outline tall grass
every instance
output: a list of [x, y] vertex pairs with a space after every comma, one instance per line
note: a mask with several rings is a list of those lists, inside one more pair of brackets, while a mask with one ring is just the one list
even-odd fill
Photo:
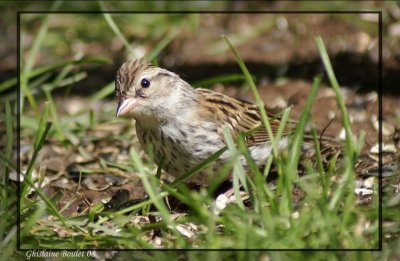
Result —
[[[30, 72], [32, 71], [36, 58], [39, 49], [43, 42], [45, 36], [47, 32], [49, 25], [49, 20], [52, 15], [48, 15], [44, 20], [42, 25], [39, 30], [39, 31], [34, 40], [31, 48], [27, 56], [26, 63], [22, 63], [23, 67], [22, 71], [23, 73], [20, 80], [20, 84], [22, 92], [22, 98], [20, 102], [21, 106], [21, 112], [24, 107], [24, 100], [23, 98], [26, 94], [31, 107], [35, 110], [37, 110], [37, 105], [29, 87]], [[52, 11], [58, 10], [61, 5], [62, 1], [55, 1], [50, 9]]]
[[[355, 207], [356, 203], [353, 195], [354, 179], [353, 167], [362, 143], [362, 137], [355, 141], [348, 122], [348, 115], [324, 45], [320, 37], [316, 40], [323, 62], [336, 95], [346, 131], [345, 156], [343, 163], [343, 176], [336, 167], [336, 156], [332, 159], [327, 170], [322, 167], [315, 131], [313, 135], [317, 154], [317, 167], [307, 165], [306, 175], [299, 177], [297, 172], [305, 126], [309, 119], [311, 107], [321, 81], [321, 76], [315, 77], [311, 90], [294, 135], [290, 141], [289, 151], [280, 153], [276, 142], [282, 137], [285, 125], [290, 119], [290, 109], [284, 110], [277, 133], [273, 134], [270, 124], [270, 120], [252, 77], [240, 55], [228, 37], [224, 37], [227, 46], [234, 55], [243, 74], [226, 77], [221, 80], [247, 80], [262, 115], [263, 125], [267, 130], [273, 146], [273, 155], [267, 159], [265, 171], [261, 171], [256, 167], [249, 154], [245, 141], [246, 132], [234, 140], [226, 129], [224, 135], [227, 145], [198, 165], [169, 184], [159, 181], [149, 167], [153, 163], [140, 159], [137, 149], [131, 148], [129, 162], [115, 163], [121, 169], [138, 174], [149, 197], [137, 204], [115, 211], [106, 210], [101, 202], [94, 204], [89, 212], [75, 216], [64, 216], [55, 205], [56, 197], [52, 198], [46, 195], [37, 184], [32, 175], [37, 157], [40, 153], [46, 139], [50, 142], [58, 139], [74, 144], [68, 137], [69, 125], [63, 123], [70, 118], [57, 112], [56, 104], [50, 91], [62, 85], [62, 81], [68, 79], [67, 74], [58, 74], [57, 81], [48, 82], [46, 75], [73, 64], [87, 61], [83, 60], [63, 62], [49, 67], [33, 68], [33, 64], [23, 71], [23, 75], [31, 75], [24, 80], [29, 91], [23, 90], [30, 101], [29, 105], [37, 110], [42, 116], [33, 126], [35, 130], [33, 148], [27, 170], [23, 173], [24, 181], [21, 185], [20, 205], [21, 225], [21, 248], [65, 248], [72, 249], [98, 248], [156, 249], [148, 234], [160, 230], [162, 247], [170, 249], [337, 249], [376, 248], [378, 226], [376, 213], [372, 211], [367, 215], [362, 208]], [[227, 149], [236, 157], [243, 155], [248, 162], [250, 174], [245, 173], [239, 160], [228, 161], [208, 186], [197, 191], [187, 188], [185, 181], [214, 162]], [[219, 209], [213, 195], [216, 189], [230, 172], [233, 172], [235, 204], [229, 204], [225, 209]], [[4, 114], [6, 125], [6, 149], [0, 155], [5, 161], [1, 168], [8, 174], [16, 168], [11, 156], [12, 133], [16, 129], [12, 123], [10, 106], [6, 104]], [[205, 254], [209, 259], [233, 258], [237, 259], [264, 258], [266, 253], [251, 252], [215, 252], [204, 253], [188, 252], [187, 256], [194, 259], [203, 259]], [[1, 193], [1, 203], [0, 210], [1, 216], [10, 221], [10, 213], [16, 213], [16, 197], [9, 197], [14, 191], [6, 186], [7, 178], [4, 174]], [[9, 221], [7, 225], [0, 225], [1, 246], [9, 246], [16, 234], [16, 228]], [[168, 196], [173, 196], [190, 210], [177, 218], [164, 201]], [[145, 58], [153, 61], [165, 46], [177, 35], [177, 31], [170, 31]], [[39, 110], [39, 92], [33, 92], [31, 78], [49, 84], [44, 96], [47, 103]], [[130, 45], [110, 15], [104, 16], [109, 26], [128, 50]], [[102, 88], [89, 99], [94, 102], [101, 100], [113, 91], [114, 87], [111, 82]], [[294, 252], [268, 252], [270, 258], [299, 258], [302, 254]], [[276, 186], [266, 183], [265, 179], [271, 167], [277, 167], [278, 179]], [[153, 216], [160, 220], [143, 225], [133, 224], [132, 220], [139, 215], [146, 217]], [[304, 192], [304, 197], [294, 207], [292, 193], [294, 187], [300, 187]], [[137, 258], [159, 258], [166, 257], [161, 252], [135, 253]], [[250, 197], [250, 207], [240, 196], [241, 185]], [[362, 253], [358, 255], [349, 253], [348, 258], [369, 258]], [[0, 88], [7, 90], [15, 82], [1, 83]], [[92, 127], [96, 119], [93, 110], [88, 116]], [[309, 252], [309, 258], [323, 258], [319, 253]], [[195, 227], [193, 235], [186, 230], [188, 226]], [[110, 121], [114, 121], [114, 113], [105, 116]], [[54, 230], [66, 232], [63, 239]], [[331, 259], [339, 257], [333, 252], [328, 254]], [[340, 177], [339, 183], [333, 180], [332, 176]], [[30, 191], [39, 197], [29, 197]], [[178, 257], [173, 253], [166, 253], [172, 257]], [[7, 252], [13, 252], [12, 248], [8, 247]], [[129, 255], [121, 252], [120, 256]], [[219, 79], [210, 79], [214, 82]]]

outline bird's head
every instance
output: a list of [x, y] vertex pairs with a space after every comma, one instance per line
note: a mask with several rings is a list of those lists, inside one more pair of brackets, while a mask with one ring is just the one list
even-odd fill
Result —
[[124, 63], [117, 72], [115, 83], [115, 91], [118, 101], [116, 116], [131, 116], [136, 119], [155, 120], [164, 120], [159, 118], [169, 112], [173, 112], [182, 100], [183, 93], [191, 92], [191, 87], [176, 74], [164, 69], [152, 65], [141, 60], [135, 60]]

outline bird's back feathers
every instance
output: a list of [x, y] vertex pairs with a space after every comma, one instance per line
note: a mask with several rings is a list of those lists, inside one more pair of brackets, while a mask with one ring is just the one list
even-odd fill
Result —
[[[235, 138], [241, 133], [247, 134], [246, 137], [247, 144], [250, 146], [271, 141], [263, 124], [261, 116], [258, 106], [244, 101], [241, 101], [223, 94], [207, 89], [198, 88], [196, 91], [200, 98], [200, 104], [203, 105], [199, 111], [201, 117], [217, 123], [219, 133], [222, 137], [222, 129], [225, 125], [229, 127], [232, 136]], [[269, 118], [273, 134], [275, 134], [278, 129], [280, 122], [279, 117], [273, 114], [267, 113]], [[292, 133], [296, 123], [290, 120], [286, 125], [282, 136], [286, 136]]]

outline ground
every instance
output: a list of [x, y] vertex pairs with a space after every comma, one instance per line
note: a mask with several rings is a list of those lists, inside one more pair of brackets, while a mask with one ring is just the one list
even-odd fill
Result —
[[[400, 117], [400, 93], [398, 85], [400, 81], [400, 36], [395, 12], [386, 6], [385, 13], [382, 54], [383, 62], [383, 85], [379, 85], [379, 68], [378, 21], [377, 16], [362, 14], [353, 15], [255, 14], [227, 14], [179, 15], [171, 19], [160, 15], [157, 22], [166, 23], [176, 30], [168, 30], [169, 26], [156, 28], [147, 15], [115, 18], [125, 37], [133, 43], [134, 55], [142, 55], [155, 49], [165, 39], [170, 39], [157, 56], [157, 64], [178, 74], [192, 85], [210, 88], [244, 100], [254, 101], [251, 91], [243, 76], [233, 54], [220, 36], [225, 34], [234, 44], [256, 82], [258, 90], [266, 106], [276, 112], [291, 106], [291, 118], [298, 120], [304, 108], [305, 102], [310, 92], [313, 76], [325, 72], [313, 37], [321, 36], [325, 43], [347, 107], [353, 132], [358, 136], [362, 130], [366, 135], [362, 153], [371, 159], [377, 156], [373, 150], [378, 142], [379, 95], [382, 86], [382, 137], [384, 144], [394, 146], [387, 149], [387, 154], [394, 155], [393, 162], [398, 161]], [[42, 50], [37, 56], [35, 66], [40, 67], [76, 57], [80, 53], [86, 56], [103, 56], [112, 60], [112, 64], [75, 66], [70, 72], [85, 73], [84, 79], [54, 90], [53, 95], [56, 112], [61, 121], [59, 129], [54, 121], [53, 128], [36, 160], [32, 177], [37, 177], [42, 170], [46, 173], [41, 185], [43, 192], [54, 201], [62, 214], [68, 217], [89, 213], [98, 202], [107, 203], [115, 195], [122, 203], [110, 204], [116, 209], [129, 200], [140, 200], [146, 198], [146, 192], [137, 171], [126, 167], [131, 160], [130, 147], [137, 149], [149, 172], [155, 173], [157, 168], [138, 146], [133, 120], [114, 118], [116, 103], [110, 87], [103, 98], [98, 92], [112, 80], [119, 65], [133, 56], [115, 34], [100, 22], [91, 24], [89, 30], [80, 29], [77, 24], [90, 20], [86, 16], [60, 15], [49, 18], [50, 29]], [[343, 140], [343, 123], [335, 96], [326, 74], [311, 111], [311, 117], [318, 130], [338, 140]], [[35, 121], [44, 107], [44, 96], [39, 89], [37, 96], [39, 108], [36, 113], [25, 100], [27, 108], [22, 112], [21, 125], [21, 168], [25, 171], [31, 158], [34, 139]], [[29, 48], [41, 24], [40, 16], [27, 16], [22, 24], [22, 47]], [[398, 199], [400, 180], [398, 171], [388, 171], [384, 190], [394, 207], [399, 204]], [[8, 44], [0, 49], [5, 62], [0, 67], [8, 76], [14, 69], [11, 64], [15, 59]], [[385, 223], [389, 228], [384, 236], [392, 238], [398, 238], [398, 226], [393, 225], [395, 218], [389, 217]], [[143, 220], [134, 220], [134, 224], [155, 222], [151, 215], [145, 215]], [[142, 27], [129, 26], [136, 21], [143, 22]], [[298, 202], [304, 194], [300, 193], [293, 200]], [[57, 74], [51, 73], [47, 79], [54, 80]], [[185, 228], [186, 233], [202, 229]], [[157, 236], [153, 236], [151, 243], [157, 245]], [[6, 133], [5, 127], [0, 124], [0, 133]], [[60, 235], [67, 232], [61, 229], [56, 231]], [[7, 41], [12, 41], [10, 34], [6, 34]], [[239, 4], [232, 4], [232, 8], [240, 8]], [[5, 90], [6, 95], [13, 94], [11, 90]], [[64, 35], [70, 36], [60, 44]], [[168, 179], [167, 173], [162, 173], [162, 177]], [[227, 76], [218, 80], [212, 77]], [[373, 208], [371, 201], [366, 205]]]

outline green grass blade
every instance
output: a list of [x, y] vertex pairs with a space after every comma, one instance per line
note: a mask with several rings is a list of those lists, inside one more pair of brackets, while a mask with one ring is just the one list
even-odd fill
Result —
[[[35, 58], [43, 42], [48, 30], [49, 26], [49, 20], [51, 17], [51, 13], [50, 15], [46, 15], [44, 20], [40, 28], [38, 33], [33, 41], [33, 44], [30, 50], [27, 55], [26, 63], [23, 70], [25, 76], [29, 78], [29, 73], [33, 68], [35, 62]], [[61, 5], [62, 1], [58, 1], [54, 2], [50, 9], [50, 14], [52, 10], [53, 11], [58, 10]]]
[[[45, 138], [50, 130], [51, 127], [51, 123], [47, 123], [50, 106], [48, 103], [46, 103], [42, 114], [41, 120], [40, 120], [36, 136], [34, 144], [34, 150], [32, 156], [28, 165], [27, 171], [25, 173], [25, 180], [29, 180], [30, 181], [36, 158], [44, 142]], [[22, 182], [21, 197], [20, 195], [21, 201], [21, 208], [22, 208], [24, 200], [28, 190], [28, 187], [25, 181], [23, 184]]]
[[151, 201], [156, 207], [160, 212], [161, 216], [162, 216], [164, 221], [169, 225], [170, 225], [174, 234], [177, 234], [175, 222], [172, 221], [168, 210], [164, 203], [157, 194], [155, 187], [150, 181], [148, 176], [147, 175], [143, 164], [139, 157], [139, 156], [135, 149], [132, 147], [130, 151], [130, 155], [133, 162], [138, 169], [138, 174], [142, 181], [146, 191]]
[[47, 123], [44, 127], [40, 125], [40, 130], [45, 129], [37, 133], [43, 133], [39, 136], [37, 136], [38, 140], [35, 144], [36, 144], [33, 154], [28, 166], [28, 169], [24, 175], [21, 173], [24, 177], [24, 181], [22, 182], [22, 186], [20, 200], [20, 204], [21, 202], [20, 208], [22, 209], [24, 204], [26, 195], [28, 191], [28, 186], [33, 188], [36, 192], [46, 204], [52, 213], [54, 215], [59, 218], [62, 223], [67, 227], [70, 227], [66, 222], [65, 218], [61, 215], [57, 209], [48, 197], [38, 188], [32, 183], [31, 178], [31, 174], [33, 169], [34, 163], [40, 150], [49, 131], [51, 127], [51, 123]]
[[302, 150], [302, 146], [304, 135], [305, 126], [310, 116], [311, 109], [321, 82], [321, 77], [317, 75], [314, 79], [312, 87], [308, 96], [302, 113], [298, 123], [295, 130], [292, 140], [289, 145], [288, 156], [286, 164], [284, 165], [285, 171], [279, 180], [279, 184], [283, 191], [283, 194], [280, 206], [280, 210], [282, 214], [286, 216], [290, 215], [292, 206], [292, 195], [293, 181], [297, 172], [299, 162], [301, 155]]
[[98, 91], [91, 96], [90, 99], [92, 102], [101, 100], [106, 97], [114, 93], [115, 88], [115, 84], [114, 81], [106, 85]]
[[[241, 33], [231, 34], [227, 36], [230, 39], [231, 43], [237, 47], [239, 47], [239, 46], [247, 43], [261, 34], [268, 31], [269, 30], [274, 26], [274, 20], [272, 19], [266, 19], [263, 21], [253, 25], [245, 30], [239, 32]], [[209, 53], [212, 54], [218, 54], [224, 52], [225, 52], [230, 48], [223, 44], [223, 42], [217, 41], [219, 42], [212, 43], [209, 48]]]
[[39, 121], [38, 128], [35, 139], [34, 148], [34, 149], [38, 148], [41, 140], [47, 127], [46, 122], [47, 124], [50, 108], [51, 104], [48, 102], [46, 102], [43, 110], [42, 115]]
[[347, 145], [346, 148], [349, 155], [352, 159], [354, 156], [354, 141], [349, 118], [343, 97], [340, 93], [340, 87], [337, 80], [332, 67], [326, 48], [321, 37], [319, 35], [315, 40], [319, 50], [320, 54], [322, 60], [328, 76], [331, 86], [335, 93], [337, 102], [342, 115], [342, 122], [345, 129], [346, 135], [346, 141]]
[[16, 85], [17, 83], [17, 78], [15, 77], [13, 78], [11, 78], [1, 83], [0, 84], [0, 93]]
[[[24, 101], [23, 97], [26, 95], [31, 106], [35, 110], [37, 110], [37, 105], [31, 92], [29, 85], [29, 80], [30, 76], [29, 75], [33, 68], [34, 67], [35, 59], [44, 40], [48, 30], [49, 26], [49, 20], [52, 14], [47, 14], [40, 28], [38, 33], [33, 41], [32, 46], [27, 55], [26, 63], [23, 63], [23, 66], [20, 84], [22, 92], [21, 93], [21, 111], [23, 111], [23, 107]], [[61, 5], [62, 1], [57, 1], [53, 3], [50, 9], [50, 13], [53, 11], [58, 10]]]
[[47, 196], [38, 188], [32, 183], [32, 181], [25, 176], [24, 183], [28, 184], [31, 188], [35, 190], [35, 191], [39, 196], [46, 204], [48, 208], [54, 216], [58, 217], [65, 227], [70, 227], [66, 222], [66, 218], [60, 214], [60, 213], [55, 206]]
[[[115, 214], [120, 215], [125, 214], [132, 211], [138, 210], [146, 206], [147, 205], [151, 204], [153, 202], [152, 199], [146, 199], [148, 200], [144, 200], [139, 203], [120, 210], [116, 212], [115, 213]], [[169, 195], [167, 194], [169, 193], [163, 192], [159, 193], [158, 194], [158, 199], [162, 199]]]
[[8, 167], [10, 167], [15, 170], [17, 169], [17, 167], [15, 163], [1, 151], [0, 152], [0, 159], [4, 161], [7, 165], [8, 163]]
[[108, 11], [105, 9], [102, 1], [98, 1], [100, 8], [103, 12], [102, 14], [105, 19], [107, 23], [111, 29], [115, 34], [121, 42], [133, 57], [137, 58], [141, 58], [140, 57], [136, 57], [136, 54], [134, 50], [128, 41], [123, 35], [119, 28], [114, 21], [109, 13], [105, 12]]
[[335, 93], [337, 103], [342, 115], [342, 123], [346, 133], [345, 145], [345, 156], [343, 161], [344, 165], [344, 173], [339, 182], [339, 187], [335, 190], [329, 203], [329, 208], [330, 210], [334, 209], [347, 193], [351, 194], [348, 196], [353, 196], [354, 186], [354, 165], [362, 144], [363, 136], [362, 134], [359, 140], [360, 141], [356, 141], [352, 133], [349, 117], [344, 100], [340, 92], [340, 88], [335, 75], [325, 46], [321, 37], [317, 37], [315, 40], [319, 50], [320, 54], [322, 60], [328, 76], [331, 86]]
[[329, 203], [329, 209], [332, 210], [337, 206], [346, 193], [350, 193], [353, 194], [354, 189], [351, 188], [355, 187], [354, 178], [352, 168], [345, 167], [344, 173], [340, 181], [339, 180], [339, 185], [337, 189], [334, 192]]
[[181, 183], [186, 180], [193, 175], [197, 173], [208, 166], [210, 164], [220, 157], [227, 149], [227, 147], [225, 146], [197, 165], [184, 174], [175, 179], [170, 185], [171, 187], [175, 187], [179, 185]]
[[41, 204], [38, 204], [38, 206], [34, 213], [29, 216], [21, 225], [22, 230], [20, 232], [20, 236], [22, 240], [28, 235], [29, 235], [30, 230], [36, 225], [37, 220], [38, 220], [45, 215], [46, 209], [45, 205]]
[[[70, 65], [80, 65], [93, 63], [104, 64], [109, 64], [113, 62], [109, 59], [104, 57], [83, 57], [83, 58], [65, 61], [51, 65], [47, 65], [33, 69], [26, 76], [30, 79], [49, 73], [58, 69], [63, 68]], [[15, 77], [0, 83], [0, 93], [9, 89], [17, 84], [17, 77]], [[36, 87], [38, 84], [32, 81], [31, 88]], [[21, 78], [26, 75], [21, 71]]]
[[257, 88], [249, 72], [242, 59], [234, 47], [226, 36], [222, 36], [225, 40], [234, 54], [237, 62], [239, 65], [249, 84], [251, 88], [253, 94], [255, 98], [256, 104], [258, 107], [260, 111], [262, 118], [262, 120], [264, 124], [271, 142], [273, 149], [273, 154], [276, 159], [278, 156], [278, 150], [277, 145], [275, 139], [273, 135], [272, 129], [270, 125], [269, 118], [267, 114], [265, 109], [264, 104], [257, 90]]
[[292, 142], [291, 143], [288, 155], [290, 170], [292, 173], [297, 172], [297, 168], [298, 164], [301, 154], [301, 149], [305, 127], [308, 120], [310, 116], [311, 109], [317, 93], [321, 82], [321, 75], [314, 78], [312, 87], [308, 96], [302, 113], [298, 123], [296, 127]]
[[237, 203], [242, 210], [246, 209], [245, 208], [245, 207], [242, 200], [241, 201], [240, 191], [239, 180], [247, 192], [249, 191], [247, 186], [246, 175], [245, 170], [244, 172], [243, 166], [239, 158], [239, 154], [236, 148], [235, 143], [227, 126], [224, 126], [223, 131], [224, 138], [226, 142], [228, 149], [230, 153], [230, 160], [233, 160], [233, 181], [234, 195]]
[[197, 87], [204, 87], [212, 85], [218, 83], [225, 83], [230, 82], [241, 81], [246, 80], [246, 77], [242, 74], [226, 74], [228, 75], [224, 75], [208, 78], [203, 80], [197, 81], [192, 84], [192, 86]]
[[46, 65], [38, 68], [31, 71], [28, 76], [31, 78], [50, 72], [51, 72], [57, 69], [66, 67], [67, 66], [74, 65], [95, 64], [111, 64], [112, 62], [113, 61], [108, 58], [100, 56], [88, 56], [77, 59], [69, 60], [54, 64], [50, 65]]
[[50, 92], [49, 88], [45, 88], [44, 90], [47, 100], [47, 102], [49, 105], [50, 112], [53, 120], [56, 131], [56, 138], [60, 140], [61, 141], [65, 140], [63, 129], [61, 126], [60, 118], [57, 113], [57, 109], [56, 108], [55, 103]]
[[[5, 113], [6, 141], [5, 156], [8, 160], [9, 161], [13, 162], [12, 155], [13, 135], [13, 127], [12, 125], [13, 121], [11, 111], [10, 103], [7, 100], [5, 103]], [[7, 180], [8, 180], [7, 161], [4, 162], [3, 173], [3, 184], [6, 184]]]
[[280, 140], [283, 134], [283, 132], [285, 129], [286, 124], [289, 120], [289, 116], [291, 111], [291, 108], [286, 108], [283, 112], [282, 116], [280, 120], [280, 123], [277, 130], [275, 138], [276, 140]]
[[157, 178], [160, 179], [163, 166], [165, 161], [165, 157], [163, 155], [162, 157], [159, 163], [158, 163], [156, 175]]
[[323, 190], [323, 195], [324, 197], [328, 195], [327, 192], [326, 177], [323, 165], [321, 154], [320, 145], [317, 135], [317, 131], [315, 127], [313, 126], [311, 131], [312, 135], [315, 152], [317, 164], [318, 171], [320, 176], [322, 188]]
[[150, 52], [146, 53], [144, 57], [143, 57], [146, 61], [150, 61], [156, 58], [159, 53], [179, 34], [179, 33], [180, 32], [176, 30], [171, 30], [173, 31], [168, 32], [164, 38], [159, 41], [157, 45], [153, 48], [152, 48]]

